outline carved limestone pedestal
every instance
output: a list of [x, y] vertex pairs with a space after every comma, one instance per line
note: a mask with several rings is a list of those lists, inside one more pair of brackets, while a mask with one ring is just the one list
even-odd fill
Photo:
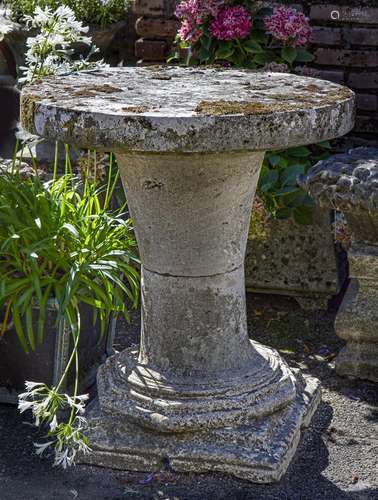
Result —
[[268, 482], [281, 478], [293, 456], [299, 440], [301, 427], [308, 424], [320, 398], [318, 381], [293, 372], [275, 351], [248, 339], [245, 302], [244, 258], [251, 209], [264, 151], [320, 141], [347, 133], [353, 125], [353, 92], [328, 82], [289, 75], [213, 69], [205, 70], [167, 67], [163, 68], [126, 68], [86, 72], [47, 80], [24, 89], [22, 114], [24, 127], [43, 136], [103, 150], [115, 151], [134, 223], [142, 262], [142, 328], [140, 349], [127, 349], [111, 358], [98, 372], [98, 407], [90, 416], [89, 440], [94, 453], [82, 459], [87, 463], [134, 470], [154, 470], [167, 462], [176, 471], [224, 471], [253, 481]]
[[325, 161], [320, 162], [310, 170], [306, 178], [302, 180], [305, 187], [321, 206], [333, 206], [344, 212], [352, 237], [352, 244], [348, 254], [351, 280], [337, 315], [335, 327], [337, 335], [347, 342], [336, 359], [336, 369], [339, 374], [366, 379], [378, 382], [378, 149], [368, 148], [357, 148], [345, 154], [336, 155]]

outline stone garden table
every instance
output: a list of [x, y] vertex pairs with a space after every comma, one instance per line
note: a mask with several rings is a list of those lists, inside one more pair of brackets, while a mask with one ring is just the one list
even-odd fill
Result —
[[274, 350], [249, 340], [247, 330], [244, 277], [244, 257], [252, 203], [265, 151], [314, 143], [346, 134], [353, 127], [354, 95], [349, 89], [324, 81], [284, 74], [217, 69], [193, 69], [172, 67], [106, 69], [48, 78], [24, 89], [22, 97], [22, 124], [32, 133], [84, 147], [115, 151], [135, 228], [142, 264], [142, 328], [140, 349], [128, 349], [110, 358], [98, 373], [99, 408], [91, 413], [89, 436], [93, 453], [83, 458], [87, 463], [134, 470], [155, 470], [166, 465], [177, 471], [224, 471], [253, 481], [268, 482], [278, 479], [285, 471], [297, 447], [302, 426], [308, 424], [320, 398], [318, 381], [293, 372]]

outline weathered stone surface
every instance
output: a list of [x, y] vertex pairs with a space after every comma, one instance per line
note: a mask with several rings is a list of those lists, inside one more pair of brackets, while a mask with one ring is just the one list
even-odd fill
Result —
[[346, 133], [352, 127], [354, 96], [348, 89], [326, 82], [283, 74], [213, 69], [206, 70], [171, 68], [127, 68], [77, 74], [49, 79], [27, 88], [23, 93], [22, 112], [24, 127], [50, 138], [115, 151], [137, 237], [142, 263], [142, 328], [139, 354], [127, 351], [117, 355], [102, 368], [98, 376], [100, 419], [92, 418], [90, 425], [94, 454], [87, 459], [96, 464], [143, 469], [154, 467], [165, 457], [176, 470], [220, 470], [263, 483], [281, 477], [297, 446], [301, 424], [313, 413], [319, 398], [318, 381], [311, 380], [307, 388], [274, 351], [249, 341], [246, 327], [244, 259], [252, 203], [265, 149], [310, 143]]
[[331, 206], [343, 210], [351, 233], [352, 244], [348, 254], [351, 280], [336, 319], [336, 333], [348, 343], [336, 359], [336, 369], [339, 374], [353, 376], [378, 381], [378, 221], [378, 149], [370, 148], [357, 148], [345, 154], [336, 155], [315, 165], [301, 181], [302, 185], [321, 206]]
[[353, 149], [346, 153], [331, 156], [329, 159], [318, 162], [306, 175], [299, 178], [299, 182], [302, 186], [317, 202], [322, 207], [333, 207], [346, 212], [354, 212], [378, 210], [378, 148], [362, 148]]
[[95, 408], [91, 411], [92, 417], [89, 437], [94, 452], [81, 458], [86, 463], [119, 469], [143, 471], [156, 470], [168, 466], [175, 471], [207, 472], [212, 471], [226, 472], [240, 478], [262, 483], [267, 483], [279, 480], [285, 472], [295, 452], [300, 438], [301, 428], [308, 426], [312, 416], [320, 400], [319, 381], [310, 377], [303, 379], [299, 376], [297, 386], [297, 396], [288, 406], [263, 418], [250, 421], [242, 425], [230, 425], [220, 428], [203, 428], [196, 432], [167, 433], [154, 431], [131, 422], [119, 414], [107, 414]]
[[378, 246], [364, 243], [353, 243], [349, 256], [351, 281], [337, 316], [336, 320], [335, 329], [338, 336], [346, 341], [346, 347], [341, 351], [336, 360], [336, 369], [339, 374], [366, 379], [378, 382]]
[[307, 175], [299, 179], [299, 183], [316, 201], [321, 207], [333, 207], [344, 212], [354, 241], [363, 241], [370, 244], [378, 244], [378, 226], [376, 222], [376, 215], [378, 211], [378, 149], [361, 147], [351, 150], [344, 154], [335, 155], [327, 160], [321, 161], [312, 168]]
[[[243, 358], [249, 357], [249, 363], [241, 359], [240, 364], [228, 369], [224, 366], [212, 373], [197, 369], [191, 370], [188, 365], [198, 365], [198, 361], [206, 351], [201, 345], [198, 353], [193, 342], [188, 351], [188, 359], [180, 357], [181, 352], [185, 355], [185, 348], [178, 349], [177, 373], [170, 366], [164, 371], [138, 358], [138, 350], [124, 351], [121, 356], [112, 358], [100, 371], [98, 378], [99, 399], [102, 411], [106, 414], [123, 416], [128, 420], [147, 428], [162, 432], [174, 433], [187, 431], [191, 432], [234, 425], [248, 424], [252, 419], [259, 419], [278, 411], [294, 401], [297, 394], [296, 380], [289, 368], [281, 359], [277, 353], [255, 343], [243, 345], [247, 352]], [[208, 361], [219, 364], [226, 355], [215, 356], [221, 347], [220, 342], [215, 345], [213, 358]], [[227, 342], [235, 352], [232, 339]], [[179, 361], [183, 359], [183, 366], [179, 367]], [[175, 346], [180, 342], [171, 342]]]
[[142, 279], [142, 336], [138, 363], [128, 354], [103, 370], [99, 376], [100, 403], [104, 411], [122, 413], [128, 418], [159, 430], [172, 431], [227, 425], [247, 416], [262, 416], [286, 405], [295, 398], [295, 380], [276, 359], [266, 359], [249, 343], [246, 325], [244, 270], [244, 257], [251, 207], [263, 157], [262, 153], [240, 152], [217, 154], [167, 154], [156, 155], [136, 153], [118, 155], [118, 163], [126, 191], [130, 212], [135, 224], [139, 250], [143, 262]]
[[217, 154], [166, 154], [156, 155], [135, 153], [118, 155], [118, 163], [123, 179], [132, 216], [136, 226], [136, 233], [142, 261], [147, 269], [164, 275], [181, 276], [209, 276], [234, 271], [243, 265], [247, 234], [243, 230], [248, 227], [252, 203], [263, 158], [263, 153], [241, 152]]
[[269, 219], [263, 222], [263, 231], [257, 231], [253, 238], [248, 240], [247, 246], [245, 266], [247, 290], [260, 293], [268, 293], [288, 295], [294, 296], [304, 309], [326, 309], [329, 298], [339, 292], [346, 276], [346, 254], [335, 246], [330, 209], [319, 209], [314, 212], [314, 220], [312, 225], [304, 225], [296, 224], [292, 219], [282, 220]]
[[79, 146], [123, 151], [127, 150], [157, 152], [170, 151], [195, 152], [281, 149], [287, 147], [318, 142], [345, 134], [353, 128], [354, 94], [349, 89], [329, 82], [286, 74], [256, 72], [216, 68], [210, 69], [171, 67], [146, 67], [142, 68], [118, 68], [78, 73], [58, 78], [47, 78], [24, 89], [22, 99], [22, 124], [28, 130], [44, 137], [75, 143]]

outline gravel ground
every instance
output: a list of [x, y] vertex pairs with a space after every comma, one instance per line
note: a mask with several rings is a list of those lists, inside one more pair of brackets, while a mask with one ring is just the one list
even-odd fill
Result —
[[[367, 382], [343, 379], [335, 375], [333, 358], [342, 345], [334, 333], [333, 322], [338, 303], [334, 301], [327, 312], [302, 312], [292, 299], [249, 295], [248, 302], [249, 330], [257, 340], [276, 347], [290, 364], [316, 376], [322, 380], [323, 400], [309, 428], [304, 434], [296, 456], [281, 482], [269, 486], [253, 484], [219, 474], [195, 475], [158, 471], [152, 474], [124, 472], [81, 466], [65, 471], [51, 467], [50, 458], [40, 459], [33, 454], [32, 441], [38, 438], [37, 432], [15, 408], [0, 405], [0, 500], [70, 500], [177, 499], [271, 500], [356, 499], [378, 499], [378, 386]], [[116, 342], [119, 349], [138, 338], [138, 319], [131, 326], [122, 328]]]

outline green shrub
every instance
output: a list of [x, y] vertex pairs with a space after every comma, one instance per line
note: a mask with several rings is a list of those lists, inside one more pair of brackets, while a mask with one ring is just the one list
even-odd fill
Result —
[[130, 5], [130, 0], [110, 0], [106, 2], [99, 0], [6, 0], [6, 4], [11, 10], [13, 18], [18, 21], [22, 21], [22, 18], [26, 15], [33, 15], [37, 6], [43, 8], [48, 7], [55, 11], [60, 5], [67, 5], [73, 10], [77, 19], [87, 24], [98, 24], [103, 26], [123, 19]]
[[270, 152], [266, 153], [259, 180], [258, 187], [258, 192], [267, 210], [274, 218], [283, 219], [291, 217], [299, 224], [308, 224], [312, 223], [312, 219], [314, 204], [313, 200], [299, 186], [297, 182], [298, 176], [304, 174], [318, 161], [326, 158], [330, 155], [331, 145], [328, 141], [315, 145], [292, 148], [285, 150]]

